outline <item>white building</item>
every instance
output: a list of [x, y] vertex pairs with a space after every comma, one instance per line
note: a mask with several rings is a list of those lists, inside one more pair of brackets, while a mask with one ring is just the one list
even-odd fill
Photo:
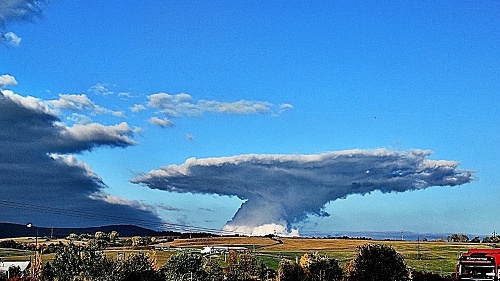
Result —
[[204, 247], [200, 252], [203, 254], [223, 254], [228, 253], [231, 251], [239, 252], [240, 253], [244, 253], [248, 252], [248, 249], [244, 247], [237, 247], [217, 246], [207, 246], [209, 247]]
[[28, 261], [1, 261], [0, 264], [0, 272], [2, 272], [8, 275], [9, 268], [12, 267], [19, 267], [21, 272], [25, 271], [30, 265], [30, 262]]

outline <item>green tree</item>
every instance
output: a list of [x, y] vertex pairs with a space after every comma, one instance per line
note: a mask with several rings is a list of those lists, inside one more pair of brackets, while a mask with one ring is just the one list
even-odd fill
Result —
[[233, 281], [237, 281], [256, 280], [260, 277], [258, 263], [254, 255], [249, 254], [245, 253], [243, 254], [239, 254], [234, 251], [230, 251], [228, 258], [226, 270], [226, 280]]
[[499, 243], [500, 241], [500, 236], [497, 236], [495, 233], [494, 235], [487, 237], [489, 236], [485, 237], [484, 237], [482, 242], [485, 243]]
[[70, 243], [64, 247], [59, 248], [56, 253], [54, 258], [53, 265], [54, 275], [58, 281], [68, 281], [73, 280], [73, 277], [79, 275], [81, 271], [82, 263], [79, 252], [79, 247], [72, 243]]
[[479, 236], [476, 236], [469, 242], [474, 243], [480, 243], [481, 241]]
[[207, 275], [203, 268], [203, 260], [201, 256], [193, 254], [185, 253], [178, 253], [171, 256], [165, 265], [161, 268], [161, 272], [165, 275], [166, 280], [177, 281], [188, 280], [199, 281], [203, 280]]
[[69, 241], [74, 241], [79, 239], [79, 236], [76, 234], [75, 233], [71, 233], [66, 239], [71, 240]]
[[160, 274], [155, 270], [155, 266], [148, 255], [144, 253], [130, 254], [125, 260], [119, 262], [115, 268], [112, 274], [116, 280], [125, 281], [158, 281], [163, 280]]
[[343, 280], [344, 276], [343, 271], [336, 259], [326, 258], [318, 258], [313, 260], [313, 262], [309, 266], [310, 281], [338, 281]]
[[104, 253], [104, 249], [101, 244], [99, 240], [90, 240], [87, 244], [85, 248], [81, 253], [81, 271], [80, 275], [86, 280], [101, 281], [110, 280], [116, 263], [112, 260], [107, 258]]
[[278, 270], [278, 275], [277, 280], [280, 281], [301, 281], [305, 278], [303, 269], [297, 264], [288, 260], [283, 259], [280, 262]]
[[349, 271], [348, 275], [350, 281], [405, 281], [409, 280], [409, 273], [405, 263], [403, 257], [391, 247], [379, 244], [365, 244], [357, 248], [358, 253], [349, 265]]
[[94, 238], [98, 240], [108, 240], [108, 236], [105, 232], [99, 231], [98, 231], [94, 234]]
[[42, 268], [42, 271], [39, 278], [40, 278], [41, 281], [54, 281], [55, 277], [55, 274], [53, 268], [48, 261]]
[[216, 258], [207, 258], [203, 266], [203, 268], [206, 273], [206, 275], [205, 280], [210, 281], [222, 281], [224, 280], [224, 276], [223, 269], [219, 262]]
[[463, 242], [465, 243], [469, 241], [469, 237], [467, 235], [463, 234], [453, 234], [447, 237], [448, 242]]
[[109, 235], [109, 238], [110, 242], [116, 242], [117, 238], [118, 240], [119, 234], [117, 231], [111, 231]]

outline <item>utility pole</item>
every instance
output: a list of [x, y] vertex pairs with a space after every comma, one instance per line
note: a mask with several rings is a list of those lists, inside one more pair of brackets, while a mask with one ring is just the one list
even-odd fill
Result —
[[38, 251], [38, 227], [33, 225], [32, 223], [29, 223], [26, 225], [28, 229], [33, 227], [36, 229], [35, 244], [34, 254], [34, 258], [32, 266], [33, 270], [32, 275], [36, 280], [37, 276], [38, 270], [37, 271], [39, 265], [38, 264], [37, 249]]

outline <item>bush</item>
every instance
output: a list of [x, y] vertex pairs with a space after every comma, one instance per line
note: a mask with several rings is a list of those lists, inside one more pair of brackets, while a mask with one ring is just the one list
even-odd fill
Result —
[[391, 247], [379, 244], [365, 244], [357, 248], [358, 252], [357, 256], [348, 264], [347, 272], [348, 280], [353, 281], [405, 281], [409, 280], [409, 272], [402, 256]]

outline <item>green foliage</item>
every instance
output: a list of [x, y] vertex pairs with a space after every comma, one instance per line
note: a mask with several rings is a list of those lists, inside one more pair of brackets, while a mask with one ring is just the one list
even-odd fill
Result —
[[53, 268], [54, 274], [58, 281], [69, 281], [73, 280], [73, 277], [78, 275], [81, 271], [82, 265], [82, 261], [79, 252], [79, 247], [72, 243], [70, 243], [65, 247], [58, 249], [54, 258], [53, 264]]
[[98, 240], [108, 240], [108, 234], [105, 233], [101, 231], [97, 231], [94, 235], [94, 238]]
[[278, 281], [300, 281], [304, 280], [304, 271], [299, 265], [288, 260], [283, 259], [280, 263], [278, 270]]
[[400, 254], [395, 251], [392, 247], [380, 244], [365, 244], [357, 248], [358, 253], [351, 263], [348, 268], [348, 276], [350, 281], [404, 281], [409, 280], [409, 273], [403, 258]]
[[98, 243], [101, 241], [94, 240], [90, 240], [87, 244], [85, 248], [81, 253], [81, 270], [80, 275], [86, 280], [94, 280], [99, 281], [110, 280], [109, 278], [113, 271], [115, 265], [114, 261], [107, 258], [103, 250], [102, 243]]
[[495, 233], [494, 235], [487, 237], [489, 236], [485, 237], [484, 237], [482, 242], [485, 243], [500, 243], [500, 236], [497, 236]]
[[309, 267], [309, 280], [314, 281], [338, 281], [342, 280], [344, 275], [341, 267], [336, 259], [324, 258], [321, 258], [313, 260]]
[[227, 266], [225, 271], [226, 275], [226, 280], [232, 281], [236, 281], [257, 280], [260, 276], [259, 268], [258, 263], [254, 255], [248, 254], [239, 254], [235, 251], [231, 251], [228, 256]]
[[453, 234], [447, 237], [447, 239], [448, 242], [463, 242], [465, 243], [469, 241], [469, 237], [467, 235], [463, 234]]
[[201, 256], [193, 254], [185, 253], [177, 253], [179, 254], [172, 255], [165, 265], [161, 270], [167, 280], [177, 281], [178, 280], [191, 280], [195, 281], [202, 280], [208, 275], [203, 269], [203, 260]]
[[476, 236], [469, 242], [474, 243], [480, 243], [481, 241], [479, 236]]
[[54, 281], [55, 277], [55, 274], [53, 268], [48, 261], [42, 268], [42, 272], [39, 278], [40, 278], [40, 281]]
[[144, 253], [130, 254], [126, 259], [119, 262], [118, 263], [112, 275], [115, 277], [115, 280], [128, 281], [158, 281], [163, 280], [159, 272], [155, 270], [154, 265], [150, 258], [147, 254]]
[[219, 262], [216, 258], [207, 258], [204, 264], [203, 268], [207, 275], [206, 276], [205, 280], [208, 281], [220, 281], [224, 280], [224, 274], [223, 269]]
[[114, 242], [118, 239], [119, 235], [120, 234], [116, 231], [111, 231], [109, 234], [109, 238], [110, 242]]

